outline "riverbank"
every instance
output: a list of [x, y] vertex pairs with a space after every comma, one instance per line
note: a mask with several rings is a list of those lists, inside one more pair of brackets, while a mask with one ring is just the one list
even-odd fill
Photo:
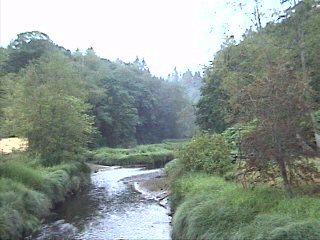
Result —
[[146, 198], [155, 200], [156, 201], [162, 206], [168, 210], [168, 212], [170, 211], [170, 207], [168, 202], [168, 198], [170, 193], [169, 189], [168, 180], [165, 174], [164, 169], [159, 169], [152, 173], [144, 174], [139, 175], [123, 179], [124, 182], [132, 185], [135, 190], [136, 191], [144, 195]]
[[52, 239], [157, 239], [170, 239], [170, 224], [171, 218], [167, 215], [167, 210], [147, 195], [138, 193], [134, 188], [134, 184], [141, 181], [150, 180], [154, 177], [158, 178], [160, 169], [133, 168], [112, 166], [113, 167], [101, 167], [96, 165], [92, 166], [94, 171], [91, 175], [91, 179], [90, 188], [74, 197], [69, 199], [61, 206], [57, 210], [55, 216], [48, 221], [41, 228], [31, 239], [43, 240]]
[[40, 163], [39, 159], [35, 159], [24, 153], [17, 153], [9, 155], [0, 155], [0, 235], [2, 240], [11, 239], [20, 239], [29, 235], [38, 228], [44, 219], [49, 215], [51, 210], [58, 204], [62, 203], [68, 197], [76, 194], [84, 188], [88, 183], [90, 170], [85, 163], [77, 162], [72, 162], [64, 163], [50, 167], [43, 167]]
[[174, 158], [174, 150], [181, 146], [186, 142], [181, 140], [182, 141], [170, 141], [158, 144], [140, 145], [133, 148], [126, 149], [122, 148], [113, 148], [103, 147], [92, 151], [88, 162], [101, 165], [112, 166], [118, 165], [119, 166], [135, 166], [133, 165], [148, 166], [154, 168], [165, 167], [163, 166]]
[[284, 191], [273, 189], [267, 186], [259, 186], [254, 189], [244, 189], [238, 184], [231, 182], [226, 182], [223, 178], [202, 173], [192, 172], [194, 173], [186, 173], [176, 178], [171, 185], [171, 205], [174, 212], [172, 228], [172, 240], [215, 239], [246, 240], [250, 239], [289, 240], [320, 239], [320, 201], [319, 196], [298, 196], [289, 199]]

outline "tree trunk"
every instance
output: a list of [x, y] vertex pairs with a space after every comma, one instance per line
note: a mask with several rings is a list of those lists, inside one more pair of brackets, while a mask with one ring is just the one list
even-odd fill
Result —
[[280, 160], [278, 160], [279, 165], [281, 174], [283, 180], [284, 188], [290, 198], [294, 197], [293, 196], [292, 186], [291, 185], [289, 181], [287, 172], [286, 167], [285, 161], [282, 159]]

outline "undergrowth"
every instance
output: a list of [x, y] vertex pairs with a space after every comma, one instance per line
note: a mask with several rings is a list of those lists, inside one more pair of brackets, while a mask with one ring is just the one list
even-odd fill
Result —
[[172, 207], [174, 212], [172, 235], [172, 239], [229, 239], [234, 240], [257, 239], [271, 239], [269, 240], [283, 239], [287, 240], [292, 239], [320, 239], [320, 199], [315, 196], [299, 196], [289, 199], [283, 191], [272, 189], [266, 186], [259, 186], [252, 190], [245, 190], [235, 183], [227, 182], [222, 178], [201, 173], [191, 173], [181, 175], [172, 182], [171, 189], [172, 193], [171, 198]]
[[39, 160], [31, 158], [25, 153], [21, 154], [14, 154], [10, 156], [1, 156], [0, 161], [0, 239], [20, 239], [28, 235], [38, 228], [43, 218], [49, 213], [51, 208], [56, 204], [65, 200], [67, 196], [80, 190], [81, 186], [86, 184], [88, 180], [87, 174], [89, 170], [85, 164], [80, 162], [70, 162], [58, 165], [48, 168], [44, 167], [39, 164]]
[[177, 142], [170, 141], [159, 144], [139, 145], [133, 148], [128, 149], [116, 148], [110, 148], [106, 147], [100, 148], [94, 151], [91, 157], [91, 162], [98, 164], [105, 165], [118, 165], [122, 166], [127, 165], [146, 165], [154, 167], [163, 167], [167, 162], [171, 161], [174, 157], [174, 149], [184, 144], [184, 142]]

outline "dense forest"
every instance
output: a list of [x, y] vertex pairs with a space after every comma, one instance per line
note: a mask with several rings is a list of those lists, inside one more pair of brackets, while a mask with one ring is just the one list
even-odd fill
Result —
[[[250, 113], [246, 111], [254, 106], [244, 104], [246, 103], [250, 104], [250, 99], [247, 99], [249, 91], [257, 92], [262, 91], [263, 85], [263, 78], [277, 78], [273, 75], [286, 74], [292, 79], [292, 83], [288, 83], [290, 86], [301, 83], [308, 93], [308, 103], [311, 108], [320, 103], [320, 92], [319, 51], [320, 51], [318, 42], [320, 37], [319, 26], [319, 8], [314, 6], [314, 1], [304, 1], [293, 7], [288, 9], [285, 16], [279, 16], [278, 22], [269, 22], [263, 29], [261, 26], [256, 29], [252, 27], [244, 33], [242, 42], [236, 42], [233, 36], [228, 37], [221, 49], [216, 55], [211, 65], [207, 67], [204, 79], [204, 85], [201, 92], [202, 96], [198, 104], [197, 117], [197, 122], [203, 130], [208, 130], [212, 132], [221, 132], [232, 125], [242, 120]], [[280, 99], [274, 99], [269, 105], [280, 103]], [[287, 88], [287, 98], [290, 94], [290, 88]], [[275, 92], [266, 92], [265, 94], [271, 95]]]
[[302, 156], [315, 156], [317, 152], [317, 133], [319, 129], [320, 77], [319, 66], [319, 44], [320, 34], [319, 27], [320, 19], [318, 1], [303, 1], [294, 4], [278, 17], [277, 21], [267, 23], [263, 28], [260, 21], [259, 1], [256, 1], [254, 27], [246, 31], [241, 42], [237, 43], [232, 36], [227, 39], [211, 64], [206, 70], [200, 99], [197, 105], [196, 120], [201, 129], [212, 132], [220, 133], [237, 124], [236, 128], [240, 131], [251, 125], [253, 128], [245, 134], [242, 139], [241, 148], [247, 161], [248, 166], [266, 170], [274, 163], [278, 164], [286, 187], [290, 193], [290, 176], [297, 175], [294, 162]]
[[151, 74], [145, 61], [137, 57], [133, 63], [126, 63], [120, 60], [112, 61], [98, 57], [91, 47], [84, 54], [79, 51], [72, 52], [52, 42], [46, 34], [35, 31], [18, 34], [17, 38], [11, 42], [7, 48], [1, 48], [0, 56], [1, 82], [1, 127], [0, 137], [14, 136], [25, 137], [29, 138], [29, 149], [57, 159], [62, 156], [52, 157], [57, 152], [74, 153], [87, 144], [92, 147], [102, 146], [121, 147], [131, 147], [137, 144], [157, 143], [164, 139], [175, 138], [186, 138], [191, 136], [195, 130], [194, 121], [194, 104], [199, 95], [201, 80], [200, 74], [188, 71], [181, 76], [176, 69], [165, 79], [156, 77]]

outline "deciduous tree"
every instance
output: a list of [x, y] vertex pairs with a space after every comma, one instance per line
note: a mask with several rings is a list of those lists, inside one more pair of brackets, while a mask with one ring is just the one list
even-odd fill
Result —
[[277, 66], [269, 66], [265, 76], [258, 79], [243, 90], [241, 102], [242, 106], [242, 116], [247, 120], [256, 119], [256, 129], [254, 130], [244, 138], [243, 145], [248, 161], [248, 166], [253, 166], [262, 171], [271, 164], [275, 163], [279, 168], [283, 181], [284, 186], [289, 195], [293, 196], [292, 185], [294, 181], [295, 161], [307, 154], [311, 154], [312, 150], [306, 146], [304, 139], [306, 128], [311, 126], [310, 119], [311, 107], [307, 100], [309, 88], [307, 83], [302, 80], [296, 73], [287, 68], [286, 64], [280, 64]]
[[15, 133], [21, 136], [27, 137], [29, 141], [29, 149], [32, 153], [39, 154], [45, 165], [52, 165], [64, 161], [77, 159], [88, 142], [91, 134], [93, 130], [92, 125], [92, 118], [87, 114], [89, 107], [85, 102], [86, 95], [78, 75], [66, 58], [59, 53], [54, 53], [47, 57], [42, 57], [36, 62], [30, 65], [17, 76], [17, 82], [11, 99], [13, 103], [7, 110], [7, 117], [11, 122], [12, 126], [16, 129]]

